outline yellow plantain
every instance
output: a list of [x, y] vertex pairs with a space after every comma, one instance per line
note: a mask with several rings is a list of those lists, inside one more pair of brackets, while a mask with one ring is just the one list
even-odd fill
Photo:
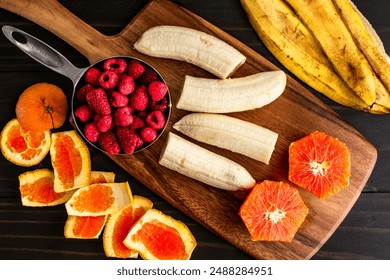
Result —
[[376, 95], [376, 100], [374, 105], [379, 105], [384, 107], [388, 109], [390, 109], [390, 95], [381, 81], [382, 80], [379, 80], [377, 76], [374, 77], [375, 81]]
[[373, 28], [365, 17], [360, 12], [354, 4], [349, 0], [333, 0], [333, 1], [338, 9], [341, 16], [346, 25], [349, 29], [358, 47], [366, 57], [376, 74], [385, 87], [388, 92], [390, 92], [390, 64], [388, 60], [388, 57], [383, 47], [383, 44]]
[[338, 103], [348, 107], [377, 114], [388, 113], [388, 109], [377, 106], [373, 110], [357, 96], [337, 74], [316, 39], [311, 32], [301, 21], [290, 7], [283, 0], [241, 0], [241, 3], [245, 10], [252, 25], [260, 38], [266, 46], [281, 63], [296, 76], [301, 80], [316, 90]]
[[299, 16], [307, 27], [310, 29], [320, 44], [326, 55], [339, 75], [347, 84], [364, 102], [370, 106], [374, 103], [376, 98], [375, 87], [374, 74], [370, 65], [355, 43], [353, 38], [340, 16], [332, 0], [285, 0]]

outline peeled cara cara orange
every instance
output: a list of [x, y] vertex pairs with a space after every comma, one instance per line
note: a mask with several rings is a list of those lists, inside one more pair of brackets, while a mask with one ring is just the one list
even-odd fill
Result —
[[248, 230], [253, 241], [276, 241], [291, 242], [299, 228], [305, 219], [308, 213], [308, 209], [301, 197], [297, 189], [284, 182], [277, 182], [267, 180], [256, 184], [240, 207], [239, 214]]
[[17, 165], [28, 167], [36, 165], [42, 161], [48, 153], [50, 149], [51, 143], [50, 130], [42, 131], [29, 131], [25, 129], [20, 125], [19, 121], [16, 118], [9, 121], [4, 127], [1, 133], [1, 151], [4, 157], [9, 161]]
[[303, 188], [312, 193], [320, 199], [325, 199], [348, 187], [350, 182], [351, 170], [351, 160], [349, 150], [345, 143], [338, 139], [321, 132], [316, 131], [292, 143], [289, 148], [289, 166], [288, 177], [290, 181], [298, 186]]
[[143, 259], [154, 260], [186, 260], [190, 259], [192, 253], [197, 244], [195, 239], [187, 226], [183, 222], [176, 220], [156, 209], [150, 209], [134, 224], [124, 241], [124, 245], [130, 249], [137, 251]]

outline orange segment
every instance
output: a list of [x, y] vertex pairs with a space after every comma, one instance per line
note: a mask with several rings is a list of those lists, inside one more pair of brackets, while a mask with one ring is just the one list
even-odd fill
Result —
[[83, 216], [98, 216], [110, 214], [120, 210], [132, 203], [132, 195], [129, 184], [126, 182], [121, 183], [99, 183], [90, 185], [77, 190], [69, 201], [65, 204], [68, 215]]
[[20, 96], [16, 105], [16, 117], [24, 128], [30, 131], [43, 131], [48, 130], [62, 126], [66, 119], [68, 108], [67, 98], [63, 91], [55, 85], [47, 83], [37, 83], [27, 88]]
[[124, 241], [124, 245], [130, 249], [138, 251], [143, 259], [160, 260], [185, 260], [190, 259], [192, 253], [197, 244], [195, 239], [187, 226], [183, 223], [155, 209], [150, 209], [134, 224]]
[[[68, 215], [68, 218], [65, 224], [64, 230], [64, 234], [66, 238], [90, 239], [99, 237], [105, 225], [108, 215], [96, 216], [78, 216]], [[111, 172], [93, 171], [91, 173], [90, 184], [99, 183], [114, 183], [115, 173]]]
[[95, 171], [91, 171], [90, 180], [89, 184], [102, 183], [114, 183], [115, 179], [115, 173], [111, 172]]
[[52, 144], [50, 150], [51, 160], [55, 176], [54, 187], [57, 192], [62, 192], [86, 186], [89, 184], [91, 171], [91, 163], [89, 150], [85, 143], [75, 130], [69, 130], [71, 131], [58, 132], [52, 134]]
[[37, 131], [39, 132], [28, 131], [21, 127], [19, 121], [16, 119], [11, 119], [5, 126], [2, 131], [0, 136], [1, 146], [1, 151], [5, 158], [16, 165], [28, 167], [35, 165], [41, 162], [50, 150], [51, 140], [49, 130], [45, 131]]
[[95, 216], [97, 217], [89, 216], [82, 217], [80, 216], [69, 216], [65, 224], [64, 230], [64, 234], [66, 238], [87, 239], [97, 239], [101, 233], [106, 222], [108, 216], [105, 215], [101, 216]]
[[33, 171], [29, 171], [19, 175], [19, 189], [21, 194], [22, 206], [31, 206], [35, 207], [40, 206], [51, 206], [58, 205], [64, 203], [72, 197], [73, 191], [61, 193], [56, 193], [54, 190], [54, 174], [51, 170], [47, 169], [38, 169]]
[[280, 241], [291, 242], [299, 228], [305, 219], [308, 213], [308, 208], [304, 203], [297, 189], [284, 182], [275, 182], [266, 180], [261, 183], [257, 183], [240, 207], [239, 214], [248, 230], [253, 241]]
[[334, 194], [349, 186], [349, 181], [351, 174], [351, 166], [350, 153], [345, 143], [322, 132], [314, 132], [292, 143], [289, 148], [289, 171], [288, 175], [291, 182], [309, 191], [321, 199], [325, 199]]
[[114, 213], [110, 215], [105, 227], [103, 237], [103, 245], [105, 253], [107, 257], [122, 258], [138, 258], [138, 252], [130, 249], [125, 246], [123, 242], [129, 232], [131, 228], [146, 211], [152, 208], [153, 204], [149, 199], [139, 196], [134, 195], [133, 199], [133, 203], [120, 211]]

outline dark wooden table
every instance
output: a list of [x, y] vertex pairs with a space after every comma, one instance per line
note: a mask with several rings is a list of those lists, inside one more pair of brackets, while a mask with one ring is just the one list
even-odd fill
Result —
[[[363, 134], [378, 149], [378, 160], [374, 170], [357, 202], [340, 226], [312, 259], [390, 259], [390, 183], [388, 179], [390, 172], [390, 131], [389, 127], [390, 115], [372, 115], [352, 110], [341, 106], [311, 90], [316, 95], [348, 122]], [[0, 155], [0, 259], [105, 259], [101, 238], [96, 240], [73, 240], [64, 238], [63, 231], [66, 214], [63, 206], [38, 208], [24, 207], [21, 204], [17, 178], [19, 174], [37, 167], [25, 168], [13, 165]], [[72, 92], [71, 81], [39, 64], [17, 49], [1, 33], [0, 38], [0, 125], [1, 129], [10, 119], [15, 117], [15, 104], [21, 92], [31, 84], [39, 82], [47, 82], [57, 84], [70, 96]], [[191, 259], [252, 259], [250, 257], [178, 211], [138, 182], [100, 152], [92, 150], [92, 167], [96, 170], [112, 171], [116, 173], [117, 181], [129, 181], [134, 194], [145, 196], [154, 202], [155, 207], [172, 216], [185, 222], [196, 237], [198, 244]], [[248, 21], [239, 1], [227, 0], [201, 1], [193, 0], [182, 0], [176, 2], [214, 24], [246, 44], [284, 70], [288, 71], [271, 55], [258, 38]], [[118, 0], [112, 1], [90, 0], [80, 1], [60, 0], [62, 4], [83, 20], [101, 32], [108, 35], [117, 34], [147, 2], [147, 0]], [[12, 25], [25, 31], [48, 43], [67, 57], [71, 62], [80, 67], [89, 65], [87, 60], [66, 43], [46, 30], [23, 18], [4, 10], [0, 9], [0, 25]], [[382, 39], [386, 49], [390, 53], [390, 2], [386, 0], [375, 0], [371, 1], [355, 0], [354, 2], [372, 24]], [[38, 167], [51, 167], [47, 158]], [[72, 126], [65, 124], [65, 129]]]

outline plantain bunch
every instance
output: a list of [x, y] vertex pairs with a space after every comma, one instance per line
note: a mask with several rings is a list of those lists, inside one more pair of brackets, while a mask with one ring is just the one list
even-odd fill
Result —
[[339, 104], [359, 110], [375, 114], [385, 114], [390, 113], [390, 60], [378, 35], [368, 21], [350, 0], [240, 0], [246, 12], [251, 23], [261, 40], [270, 51], [287, 69], [302, 81], [311, 87]]

